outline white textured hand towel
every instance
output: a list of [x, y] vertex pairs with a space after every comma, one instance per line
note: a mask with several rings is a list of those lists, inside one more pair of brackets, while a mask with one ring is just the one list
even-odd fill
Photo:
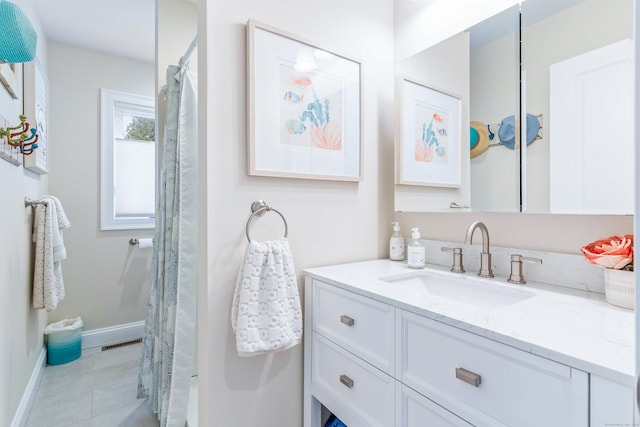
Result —
[[250, 356], [287, 349], [300, 343], [302, 336], [302, 316], [296, 276], [288, 240], [284, 238], [279, 240], [267, 242], [250, 242], [247, 248], [244, 262], [238, 274], [232, 308], [232, 325], [236, 338], [237, 351], [240, 356]]
[[46, 196], [36, 201], [42, 202], [36, 205], [34, 222], [33, 239], [35, 243], [35, 259], [32, 306], [37, 309], [54, 310], [60, 301], [64, 300], [65, 292], [60, 261], [66, 259], [66, 252], [62, 235], [62, 230], [71, 226], [58, 198]]

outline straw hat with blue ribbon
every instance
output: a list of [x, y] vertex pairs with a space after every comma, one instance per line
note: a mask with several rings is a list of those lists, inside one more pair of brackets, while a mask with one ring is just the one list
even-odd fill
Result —
[[35, 57], [37, 45], [37, 35], [30, 21], [19, 7], [13, 3], [5, 0], [0, 0], [0, 25], [2, 29], [0, 31], [0, 63], [20, 63], [33, 61]]
[[474, 158], [480, 155], [486, 151], [489, 146], [490, 138], [489, 131], [487, 125], [481, 122], [477, 121], [470, 121], [470, 157]]

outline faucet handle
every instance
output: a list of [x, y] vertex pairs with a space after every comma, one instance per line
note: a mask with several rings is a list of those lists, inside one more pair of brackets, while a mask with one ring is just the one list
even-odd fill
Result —
[[462, 253], [462, 248], [458, 247], [441, 247], [441, 252], [449, 252], [453, 254], [453, 263], [451, 267], [450, 271], [458, 273], [464, 273], [465, 271], [463, 266]]
[[542, 259], [530, 257], [525, 257], [519, 254], [511, 254], [511, 272], [507, 282], [518, 284], [525, 284], [526, 282], [523, 275], [523, 262], [542, 264], [543, 263]]

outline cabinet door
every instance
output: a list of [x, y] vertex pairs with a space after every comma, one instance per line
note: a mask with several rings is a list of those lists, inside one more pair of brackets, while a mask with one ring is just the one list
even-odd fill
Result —
[[445, 409], [406, 386], [398, 383], [398, 406], [396, 411], [398, 419], [396, 425], [398, 427], [469, 427], [473, 426]]
[[398, 370], [401, 382], [471, 423], [484, 426], [551, 427], [583, 427], [588, 425], [588, 374], [554, 362], [441, 323], [436, 321], [403, 311], [400, 323], [401, 354]]
[[620, 426], [630, 426], [634, 425], [634, 403], [633, 388], [599, 377], [595, 375], [591, 375], [590, 382], [590, 427]]

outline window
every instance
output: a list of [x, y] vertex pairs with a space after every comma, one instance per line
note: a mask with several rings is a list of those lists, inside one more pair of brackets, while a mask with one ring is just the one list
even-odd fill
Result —
[[155, 139], [155, 111], [153, 98], [105, 89], [101, 90], [101, 230], [136, 229], [154, 228], [155, 214], [155, 184], [156, 180]]

